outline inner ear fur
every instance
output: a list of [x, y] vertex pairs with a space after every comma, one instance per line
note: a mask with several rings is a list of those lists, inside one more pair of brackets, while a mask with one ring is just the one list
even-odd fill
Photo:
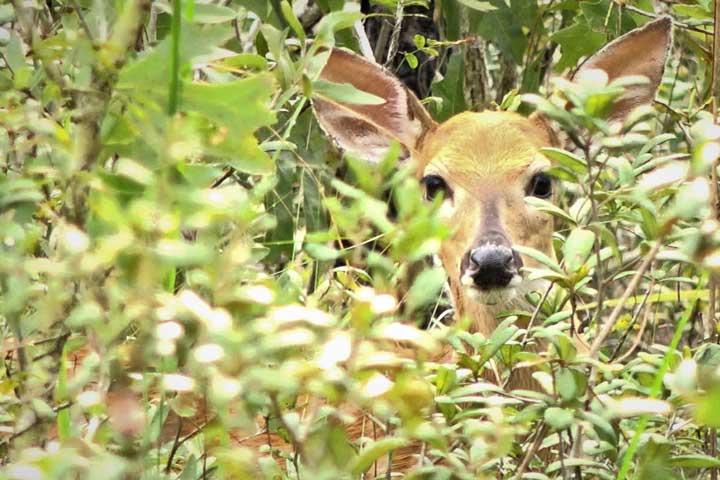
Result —
[[[672, 19], [666, 16], [648, 23], [617, 38], [580, 64], [569, 78], [573, 81], [581, 80], [584, 75], [592, 75], [592, 70], [602, 70], [607, 76], [609, 82], [624, 76], [645, 76], [649, 83], [629, 87], [620, 99], [616, 100], [609, 117], [611, 121], [621, 121], [635, 108], [641, 105], [652, 103], [661, 81], [664, 69], [672, 44]], [[546, 117], [541, 112], [535, 112], [528, 118], [548, 136], [548, 146], [561, 147], [564, 143]]]
[[380, 161], [392, 142], [397, 140], [410, 155], [415, 152], [423, 135], [436, 125], [418, 99], [393, 75], [377, 64], [355, 54], [339, 49], [333, 49], [327, 63], [321, 73], [320, 78], [329, 82], [350, 84], [357, 89], [374, 95], [383, 99], [384, 103], [376, 105], [342, 103], [322, 96], [313, 97], [313, 106], [320, 125], [339, 145], [345, 151], [374, 162]]
[[651, 104], [662, 79], [664, 69], [672, 43], [672, 19], [668, 16], [663, 16], [623, 35], [609, 43], [599, 51], [582, 62], [570, 79], [574, 81], [580, 80], [585, 76], [592, 75], [592, 70], [602, 70], [607, 76], [609, 82], [624, 76], [645, 76], [649, 83], [629, 87], [621, 98], [617, 100], [610, 115], [610, 120], [621, 120], [637, 106], [645, 104]]

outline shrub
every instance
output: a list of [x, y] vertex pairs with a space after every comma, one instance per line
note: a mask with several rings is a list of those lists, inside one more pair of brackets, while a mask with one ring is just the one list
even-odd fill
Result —
[[[630, 82], [548, 82], [551, 58], [558, 73], [653, 15], [648, 2], [454, 1], [435, 4], [446, 29], [438, 39], [414, 38], [415, 50], [397, 52], [413, 70], [421, 58], [447, 58], [426, 101], [440, 120], [471, 105], [522, 111], [540, 110], [565, 131], [568, 149], [545, 149], [564, 188], [560, 205], [529, 199], [556, 217], [555, 260], [524, 249], [544, 266], [526, 274], [552, 281], [556, 288], [531, 295], [532, 310], [509, 312], [491, 337], [468, 333], [466, 319], [453, 320], [443, 291], [445, 272], [428, 261], [451, 229], [437, 218], [438, 202], [424, 202], [420, 185], [395, 147], [377, 167], [340, 154], [318, 127], [310, 107], [313, 92], [360, 103], [374, 100], [361, 92], [316, 80], [331, 46], [358, 47], [351, 30], [363, 16], [336, 2], [317, 2], [317, 24], [288, 2], [20, 1], [0, 6], [0, 145], [0, 320], [4, 366], [0, 375], [0, 478], [375, 478], [379, 465], [412, 444], [420, 454], [407, 478], [717, 478], [717, 430], [720, 423], [715, 271], [719, 268], [716, 164], [720, 151], [710, 70], [718, 61], [706, 62], [712, 17], [708, 1], [673, 5], [677, 41], [655, 108], [636, 111], [621, 127], [606, 122], [607, 110]], [[503, 385], [514, 368], [533, 363], [538, 391], [511, 391]], [[571, 332], [581, 330], [592, 344], [590, 353], [577, 351]], [[485, 95], [478, 98], [466, 72], [480, 72]], [[359, 418], [366, 419], [359, 439], [345, 430]], [[483, 375], [495, 367], [501, 381], [490, 384]], [[390, 4], [389, 15], [402, 16], [405, 5]]]

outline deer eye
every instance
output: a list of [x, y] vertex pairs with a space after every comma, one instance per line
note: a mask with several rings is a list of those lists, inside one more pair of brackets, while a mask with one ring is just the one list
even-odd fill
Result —
[[528, 195], [531, 195], [540, 198], [549, 198], [552, 193], [552, 179], [545, 173], [541, 172], [535, 174], [531, 179], [528, 185], [527, 190]]
[[432, 200], [438, 195], [442, 193], [447, 199], [449, 196], [449, 189], [446, 183], [443, 178], [437, 175], [428, 175], [423, 177], [421, 181], [425, 189], [425, 196], [427, 200]]

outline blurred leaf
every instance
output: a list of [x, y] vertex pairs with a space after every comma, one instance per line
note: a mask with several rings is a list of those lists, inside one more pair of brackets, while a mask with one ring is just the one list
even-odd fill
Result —
[[410, 310], [414, 311], [436, 301], [438, 295], [445, 283], [446, 279], [446, 275], [444, 270], [440, 268], [433, 268], [422, 271], [415, 280], [408, 294], [407, 301], [407, 305]]
[[670, 461], [673, 466], [688, 468], [707, 468], [720, 467], [720, 459], [705, 455], [697, 454], [693, 454], [691, 455], [681, 455], [672, 457]]
[[382, 456], [407, 445], [408, 441], [402, 438], [395, 438], [390, 437], [372, 441], [360, 451], [358, 455], [353, 461], [351, 470], [355, 475], [359, 475], [368, 470], [374, 462]]
[[556, 407], [550, 407], [545, 410], [544, 419], [546, 424], [555, 430], [564, 430], [572, 425], [573, 415], [570, 410]]

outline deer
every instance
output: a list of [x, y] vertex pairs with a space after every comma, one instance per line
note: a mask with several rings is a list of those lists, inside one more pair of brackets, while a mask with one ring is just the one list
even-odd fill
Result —
[[[523, 305], [526, 294], [543, 286], [523, 277], [523, 267], [538, 267], [538, 261], [518, 252], [513, 246], [530, 247], [556, 259], [552, 244], [553, 216], [530, 206], [524, 199], [528, 195], [554, 202], [557, 196], [555, 181], [547, 172], [552, 163], [540, 152], [543, 147], [562, 147], [560, 134], [543, 114], [536, 112], [527, 117], [508, 111], [462, 112], [441, 123], [435, 122], [419, 100], [392, 74], [373, 62], [348, 51], [334, 48], [320, 76], [323, 80], [344, 84], [379, 97], [384, 103], [371, 105], [342, 103], [323, 97], [315, 98], [313, 102], [316, 117], [323, 130], [345, 152], [372, 163], [380, 161], [391, 144], [397, 141], [411, 162], [429, 200], [442, 196], [439, 216], [452, 227], [452, 234], [441, 244], [439, 256], [448, 277], [449, 290], [457, 318], [470, 318], [472, 331], [489, 336], [498, 325], [497, 314]], [[648, 82], [630, 87], [615, 104], [609, 115], [609, 121], [622, 121], [638, 106], [652, 104], [661, 80], [672, 42], [672, 19], [664, 15], [617, 38], [580, 64], [568, 78], [572, 81], [582, 81], [599, 75], [609, 82], [625, 76], [643, 76]], [[511, 387], [536, 389], [530, 370], [512, 376]]]
[[[489, 336], [499, 324], [498, 314], [525, 305], [526, 293], [548, 287], [523, 277], [523, 267], [538, 267], [537, 261], [516, 251], [515, 246], [531, 247], [555, 259], [552, 242], [554, 224], [552, 216], [529, 205], [524, 199], [529, 195], [553, 202], [557, 199], [556, 181], [547, 173], [552, 163], [540, 151], [546, 147], [563, 147], [560, 134], [543, 114], [536, 112], [527, 117], [508, 111], [462, 112], [441, 123], [436, 123], [420, 101], [392, 74], [370, 60], [347, 51], [334, 48], [319, 78], [336, 83], [344, 83], [381, 98], [383, 103], [374, 105], [346, 104], [320, 97], [313, 100], [316, 118], [324, 131], [343, 151], [372, 163], [380, 161], [391, 144], [399, 143], [412, 165], [429, 202], [442, 195], [438, 214], [452, 229], [450, 236], [443, 241], [438, 255], [447, 274], [450, 294], [456, 318], [469, 318], [471, 332]], [[622, 122], [636, 107], [652, 104], [661, 81], [672, 44], [672, 19], [660, 17], [615, 39], [579, 64], [569, 76], [569, 80], [577, 82], [599, 76], [611, 81], [628, 76], [643, 76], [648, 82], [632, 86], [615, 103], [609, 117], [610, 122]], [[538, 389], [530, 369], [520, 369], [511, 375], [507, 388]], [[398, 453], [389, 467], [395, 472], [411, 469], [417, 452], [412, 446]], [[447, 361], [450, 357], [444, 351], [438, 360]], [[582, 352], [584, 343], [576, 338]]]

